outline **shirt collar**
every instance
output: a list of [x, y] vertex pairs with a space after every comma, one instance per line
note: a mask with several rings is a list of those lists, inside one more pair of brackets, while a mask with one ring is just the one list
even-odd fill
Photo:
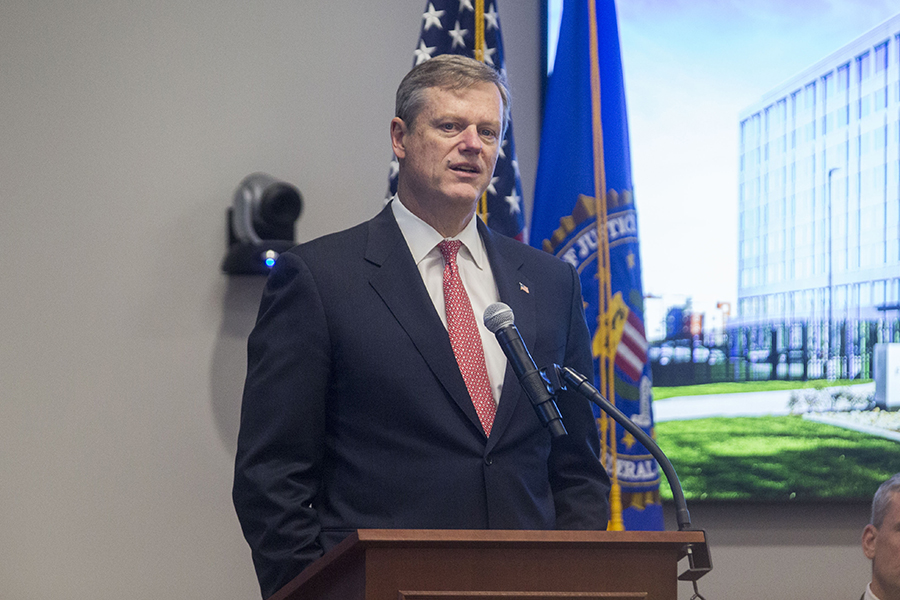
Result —
[[[391, 199], [393, 214], [410, 249], [415, 263], [419, 264], [445, 238], [432, 227], [406, 208], [396, 195]], [[468, 252], [478, 269], [484, 269], [487, 259], [484, 244], [479, 234], [475, 215], [460, 234], [452, 238], [461, 241], [464, 247]]]

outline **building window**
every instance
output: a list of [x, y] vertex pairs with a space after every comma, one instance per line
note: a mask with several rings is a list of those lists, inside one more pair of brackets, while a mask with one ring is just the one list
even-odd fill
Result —
[[857, 68], [857, 81], [861, 82], [869, 78], [870, 72], [870, 54], [868, 51], [856, 58]]
[[823, 89], [823, 97], [826, 99], [834, 96], [835, 88], [835, 83], [834, 72], [829, 72], [822, 77]]
[[871, 301], [873, 305], [877, 306], [885, 302], [885, 296], [886, 284], [887, 282], [883, 280], [879, 280], [874, 282], [873, 287], [874, 287], [873, 294]]
[[805, 109], [810, 110], [814, 109], [815, 105], [816, 97], [816, 86], [815, 82], [811, 82], [805, 86]]
[[847, 307], [848, 294], [847, 293], [847, 286], [842, 285], [838, 286], [834, 289], [835, 295], [835, 309], [846, 309]]
[[875, 47], [875, 74], [879, 73], [885, 70], [888, 65], [888, 40]]
[[870, 95], [866, 95], [860, 99], [857, 103], [857, 118], [861, 119], [869, 115], [871, 111], [871, 99]]
[[838, 67], [837, 72], [837, 87], [838, 91], [845, 91], [849, 89], [849, 63]]
[[887, 87], [883, 87], [873, 93], [873, 98], [875, 112], [887, 107]]

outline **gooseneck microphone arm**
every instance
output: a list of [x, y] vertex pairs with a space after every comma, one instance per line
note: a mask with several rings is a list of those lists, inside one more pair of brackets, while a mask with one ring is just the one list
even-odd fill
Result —
[[[653, 439], [623, 413], [602, 396], [596, 388], [588, 382], [586, 377], [570, 368], [553, 365], [550, 369], [548, 380], [555, 382], [561, 378], [574, 390], [598, 406], [638, 440], [650, 453], [663, 471], [673, 493], [676, 510], [676, 517], [679, 531], [685, 530], [690, 527], [691, 522], [682, 487], [671, 463]], [[563, 385], [559, 389], [566, 389]]]
[[[676, 510], [676, 517], [679, 532], [687, 530], [691, 523], [682, 487], [671, 463], [653, 439], [606, 399], [588, 381], [586, 377], [570, 368], [555, 365], [543, 371], [546, 377], [551, 383], [551, 388], [557, 392], [565, 387], [560, 381], [560, 377], [574, 390], [598, 406], [638, 440], [652, 455], [663, 471], [673, 493]], [[705, 541], [698, 544], [690, 543], [686, 545], [684, 550], [689, 560], [689, 568], [678, 576], [678, 580], [691, 581], [695, 592], [694, 598], [703, 598], [698, 591], [697, 580], [712, 570], [712, 562], [708, 545]]]

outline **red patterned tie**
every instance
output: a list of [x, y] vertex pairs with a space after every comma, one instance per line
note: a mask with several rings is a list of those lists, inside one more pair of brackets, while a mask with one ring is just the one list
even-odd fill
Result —
[[485, 432], [489, 437], [496, 412], [496, 408], [491, 389], [486, 367], [482, 342], [477, 326], [471, 304], [459, 274], [457, 262], [457, 253], [462, 244], [459, 240], [446, 240], [438, 244], [445, 262], [443, 274], [443, 288], [450, 341], [463, 378]]

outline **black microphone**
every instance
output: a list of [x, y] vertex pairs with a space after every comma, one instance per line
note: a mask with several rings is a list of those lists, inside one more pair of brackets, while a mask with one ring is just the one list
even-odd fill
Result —
[[549, 429], [553, 437], [559, 437], [567, 434], [559, 411], [555, 401], [555, 395], [549, 390], [549, 384], [536, 366], [515, 325], [513, 312], [508, 305], [499, 302], [490, 305], [484, 312], [484, 323], [488, 330], [494, 333], [515, 374], [530, 400], [542, 424]]

